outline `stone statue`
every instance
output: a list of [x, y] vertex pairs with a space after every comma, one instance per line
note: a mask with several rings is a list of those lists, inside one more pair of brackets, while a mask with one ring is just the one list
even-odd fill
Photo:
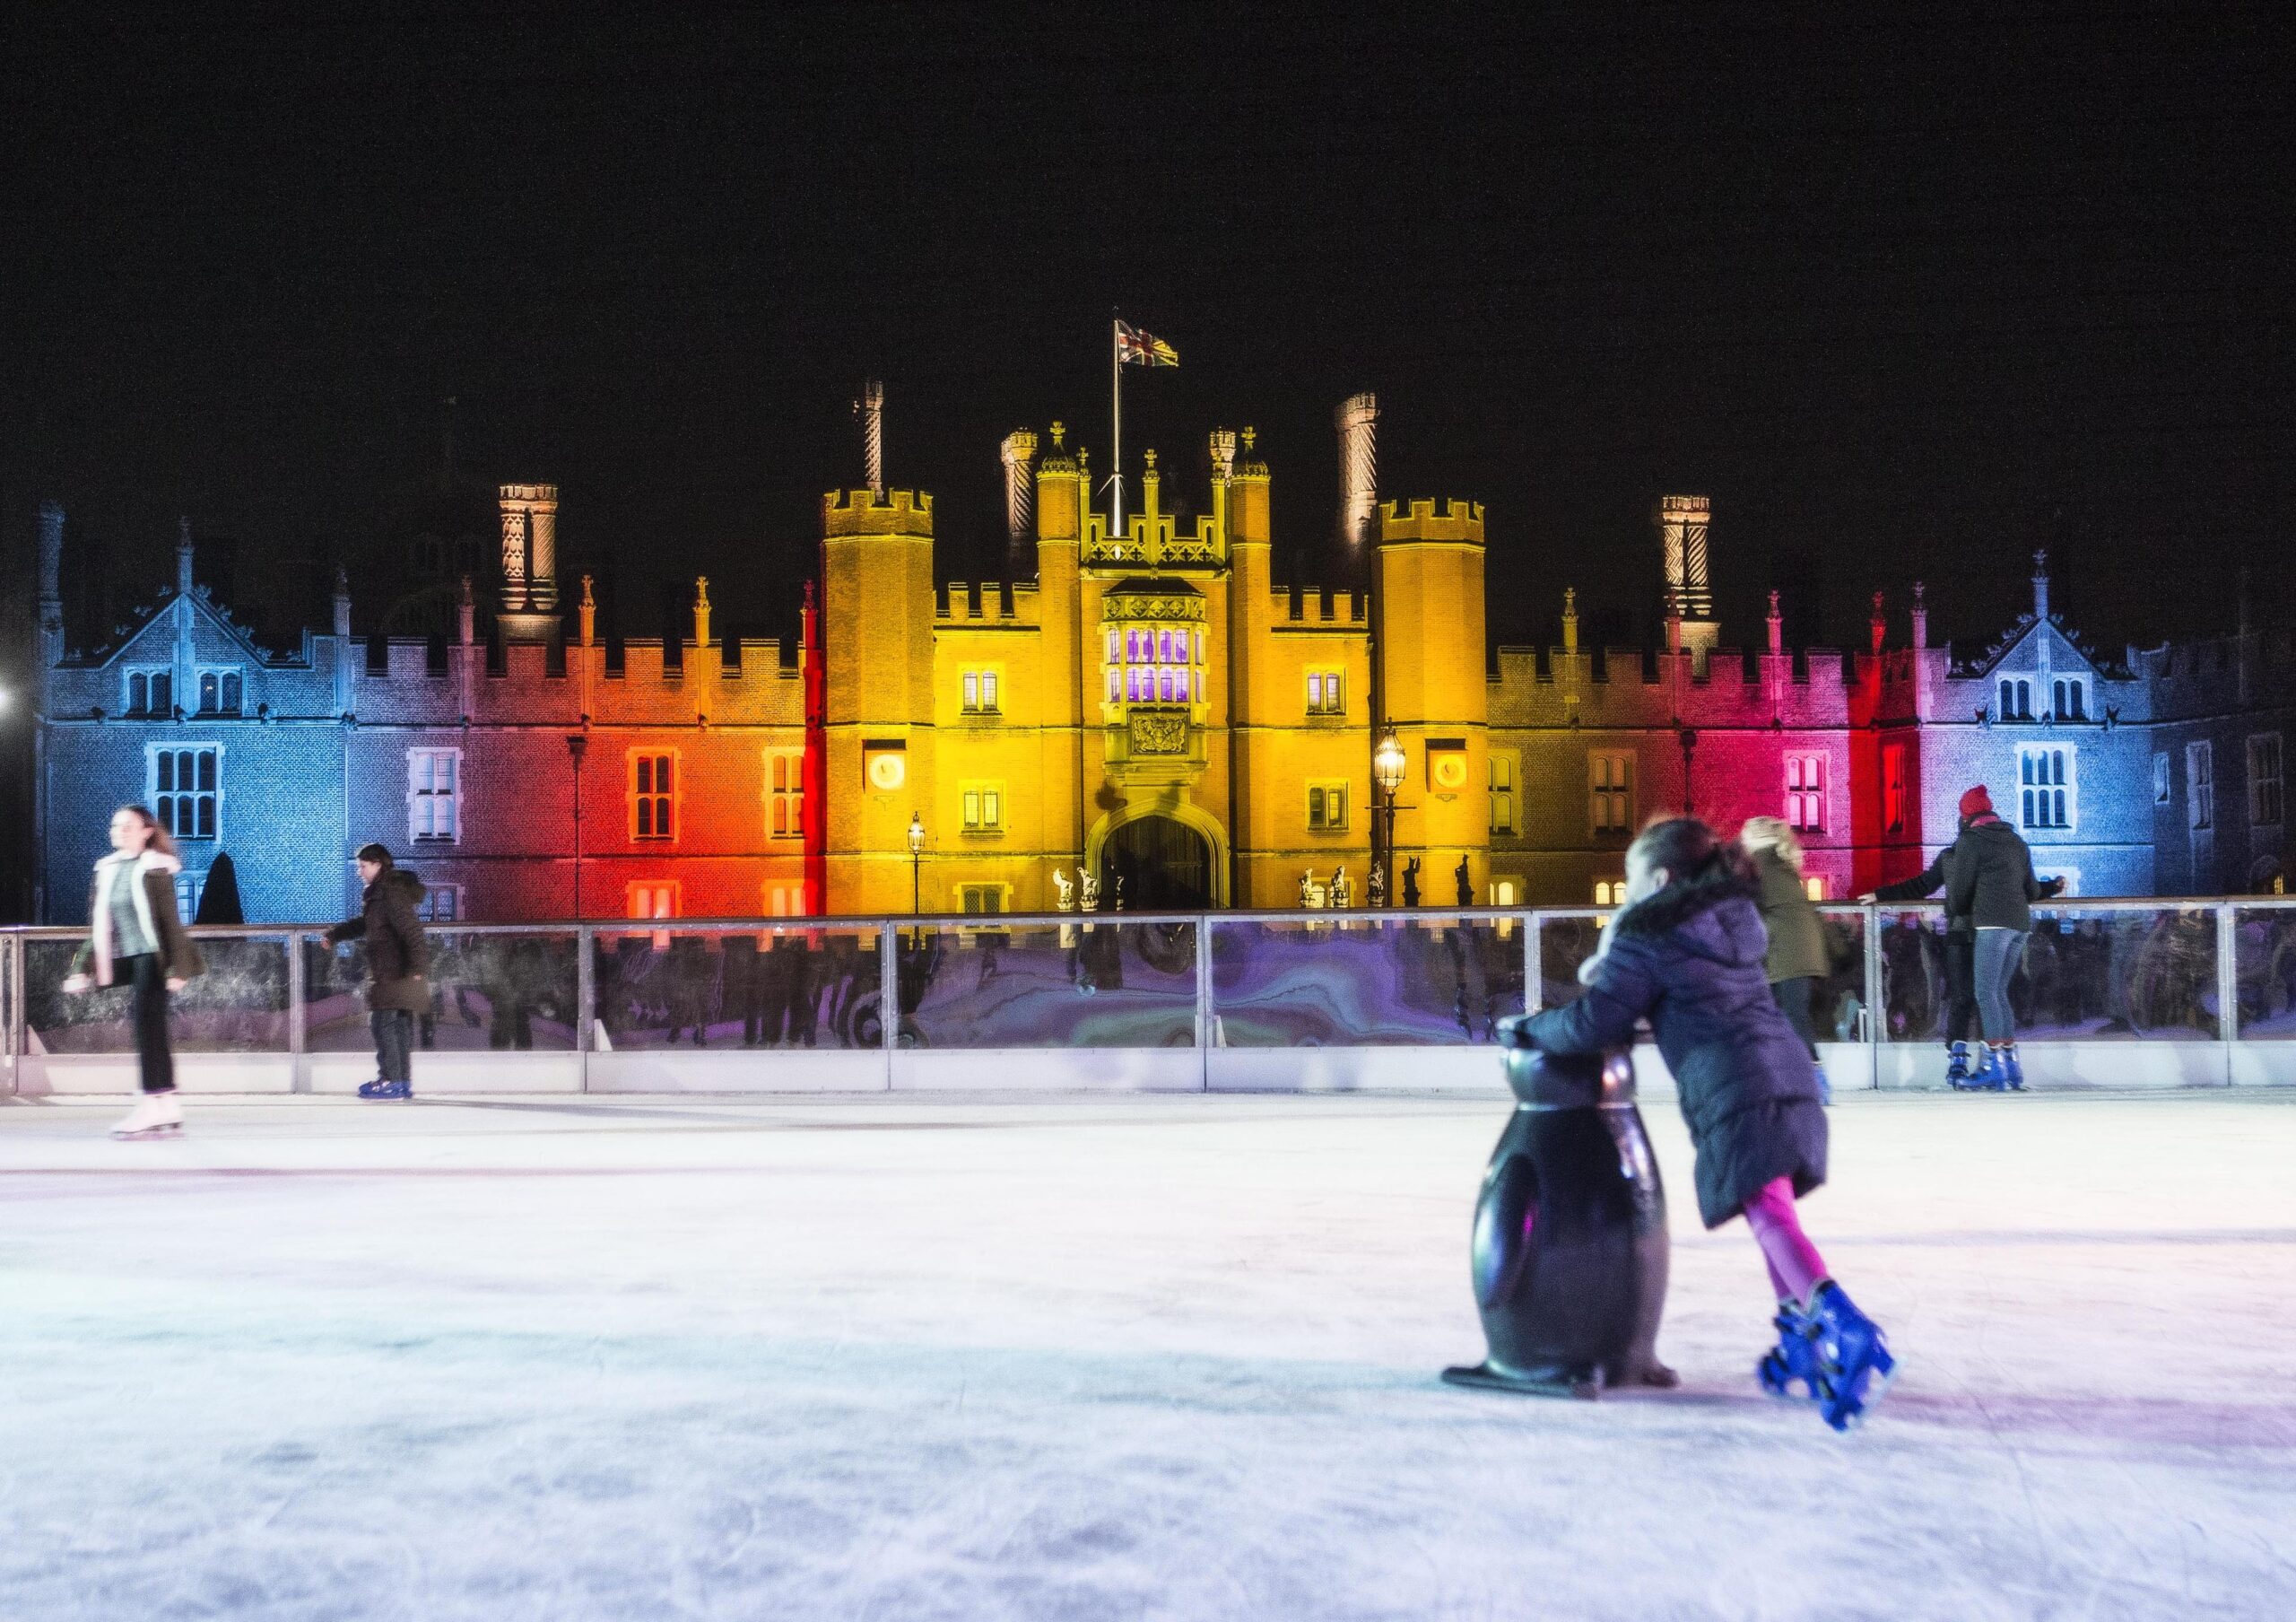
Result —
[[1420, 904], [1419, 874], [1421, 870], [1421, 860], [1414, 856], [1407, 863], [1402, 874], [1402, 892], [1404, 907], [1415, 910]]
[[1352, 906], [1352, 885], [1343, 866], [1336, 868], [1331, 884], [1331, 906], [1335, 909], [1346, 909]]
[[1097, 876], [1090, 870], [1080, 870], [1080, 910], [1086, 913], [1096, 912], [1099, 909], [1100, 888]]
[[1367, 905], [1372, 910], [1382, 910], [1386, 905], [1385, 864], [1376, 863], [1371, 866], [1367, 883]]
[[1056, 894], [1056, 909], [1061, 912], [1074, 911], [1075, 903], [1074, 885], [1067, 876], [1064, 869], [1056, 868], [1052, 876]]
[[1299, 884], [1299, 903], [1302, 909], [1313, 908], [1317, 904], [1315, 899], [1316, 884], [1313, 872], [1311, 868], [1304, 871]]
[[1474, 900], [1469, 858], [1464, 854], [1455, 872], [1457, 904], [1463, 907], [1474, 905]]

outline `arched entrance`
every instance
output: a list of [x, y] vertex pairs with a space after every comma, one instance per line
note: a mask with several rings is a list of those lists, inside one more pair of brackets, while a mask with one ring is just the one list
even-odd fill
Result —
[[1115, 881], [1120, 876], [1122, 905], [1126, 911], [1192, 911], [1207, 910], [1214, 904], [1215, 885], [1212, 844], [1202, 833], [1173, 816], [1152, 813], [1126, 821], [1110, 831], [1100, 847], [1099, 865], [1104, 897], [1118, 894]]

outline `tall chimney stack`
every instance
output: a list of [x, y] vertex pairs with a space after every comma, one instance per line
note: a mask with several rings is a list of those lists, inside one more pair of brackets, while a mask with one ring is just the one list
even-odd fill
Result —
[[1709, 653], [1718, 641], [1719, 627], [1714, 617], [1709, 564], [1709, 501], [1702, 495], [1669, 495], [1660, 498], [1655, 515], [1661, 543], [1666, 613], [1670, 621], [1681, 623], [1680, 645], [1692, 651], [1695, 674], [1704, 676]]
[[999, 449], [1005, 478], [1008, 541], [1011, 555], [1016, 562], [1027, 555], [1034, 542], [1035, 478], [1033, 467], [1038, 439], [1032, 431], [1020, 428], [1005, 437]]
[[882, 495], [884, 490], [883, 423], [884, 391], [881, 379], [870, 379], [865, 381], [861, 397], [854, 402], [853, 409], [861, 429], [865, 484], [874, 495]]
[[58, 662], [64, 654], [63, 608], [60, 588], [60, 571], [65, 519], [63, 506], [53, 500], [43, 502], [39, 510], [38, 542], [39, 594], [37, 610], [44, 669]]
[[1339, 526], [1342, 540], [1350, 559], [1361, 560], [1373, 538], [1377, 510], [1376, 425], [1378, 413], [1375, 394], [1365, 392], [1349, 397], [1338, 406], [1334, 416], [1339, 441], [1340, 486]]

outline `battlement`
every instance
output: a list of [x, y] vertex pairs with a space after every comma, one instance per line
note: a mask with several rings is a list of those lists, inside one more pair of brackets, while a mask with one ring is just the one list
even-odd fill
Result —
[[946, 582], [935, 588], [935, 628], [952, 628], [973, 625], [1033, 627], [1039, 623], [1035, 589], [997, 581], [969, 582]]
[[928, 492], [893, 489], [875, 492], [865, 488], [829, 492], [822, 498], [823, 535], [828, 537], [870, 535], [933, 536], [933, 499]]
[[1271, 590], [1283, 624], [1298, 624], [1362, 625], [1368, 622], [1368, 597], [1345, 589], [1292, 586], [1275, 586]]
[[1380, 509], [1382, 543], [1419, 541], [1467, 543], [1481, 545], [1484, 540], [1484, 514], [1480, 503], [1458, 498], [1422, 499], [1383, 502]]

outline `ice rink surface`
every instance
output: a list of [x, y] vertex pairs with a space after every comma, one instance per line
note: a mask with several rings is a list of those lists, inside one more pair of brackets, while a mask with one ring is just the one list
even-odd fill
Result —
[[2183, 1094], [2123, 1097], [1865, 1096], [1835, 1111], [1833, 1183], [1803, 1208], [1834, 1269], [1891, 1333], [1905, 1372], [1869, 1426], [1847, 1439], [1755, 1391], [1750, 1369], [1770, 1330], [1762, 1267], [1743, 1225], [1700, 1233], [1674, 1107], [1646, 1107], [1674, 1202], [1674, 1290], [1661, 1346], [1683, 1389], [1577, 1404], [1454, 1391], [1436, 1373], [1482, 1351], [1465, 1275], [1467, 1219], [1502, 1104], [1388, 1097], [419, 1102], [193, 1102], [183, 1141], [120, 1145], [101, 1137], [118, 1106], [0, 1103], [0, 1616], [15, 1622], [171, 1618], [2289, 1618], [2296, 1605], [2296, 1096]]

